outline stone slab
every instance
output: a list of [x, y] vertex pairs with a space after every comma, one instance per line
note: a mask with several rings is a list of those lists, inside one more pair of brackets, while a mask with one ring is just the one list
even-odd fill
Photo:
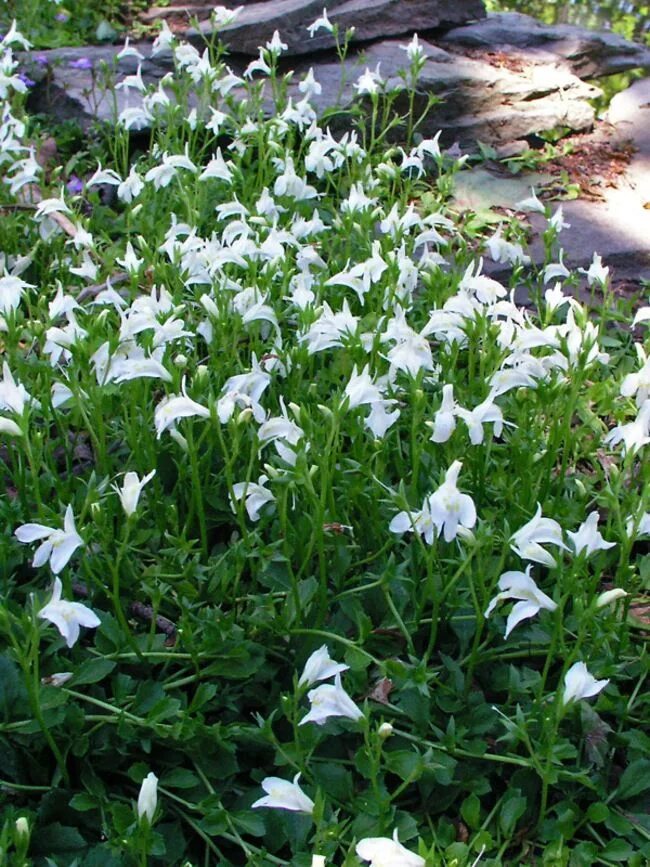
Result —
[[[275, 30], [279, 31], [290, 55], [310, 54], [314, 52], [334, 48], [336, 44], [333, 34], [323, 28], [310, 37], [306, 28], [321, 16], [325, 4], [330, 22], [338, 26], [341, 37], [348, 28], [354, 27], [353, 44], [416, 32], [424, 32], [435, 29], [445, 29], [486, 16], [482, 0], [366, 0], [290, 0], [274, 0], [274, 2], [259, 2], [244, 6], [234, 24], [219, 29], [219, 36], [234, 52], [256, 56], [260, 46], [270, 40]], [[201, 23], [201, 34], [208, 35], [215, 31], [209, 20]], [[194, 36], [191, 30], [188, 34], [190, 39]]]

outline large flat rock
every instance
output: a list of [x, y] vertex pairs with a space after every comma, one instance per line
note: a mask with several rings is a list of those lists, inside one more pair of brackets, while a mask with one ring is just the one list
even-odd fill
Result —
[[[482, 0], [369, 0], [331, 0], [325, 4], [322, 0], [273, 0], [273, 2], [256, 2], [244, 7], [233, 24], [219, 29], [219, 35], [234, 52], [256, 56], [260, 46], [270, 40], [275, 30], [279, 31], [290, 55], [305, 54], [336, 47], [333, 34], [321, 28], [310, 37], [306, 28], [321, 15], [326, 4], [329, 20], [338, 26], [341, 37], [348, 28], [354, 27], [353, 43], [365, 42], [408, 33], [444, 29], [485, 17], [485, 11]], [[209, 18], [199, 26], [204, 36], [215, 31]]]
[[[430, 95], [434, 94], [440, 101], [430, 112], [421, 128], [422, 134], [431, 135], [443, 130], [443, 143], [459, 142], [463, 147], [474, 148], [477, 140], [498, 145], [556, 127], [585, 131], [594, 121], [594, 111], [589, 100], [600, 94], [598, 89], [582, 81], [557, 61], [529, 62], [523, 52], [508, 65], [493, 65], [487, 56], [466, 56], [456, 49], [449, 51], [423, 40], [422, 46], [427, 58], [419, 77], [416, 90], [416, 110], [423, 110]], [[118, 78], [135, 72], [137, 63], [131, 56], [116, 62], [117, 49], [110, 47], [92, 49], [64, 49], [41, 53], [49, 58], [51, 71], [47, 86], [38, 87], [32, 97], [31, 109], [53, 113], [59, 119], [75, 117], [87, 125], [95, 118], [111, 122], [122, 109], [140, 106], [142, 97], [137, 90], [103, 89], [97, 85], [101, 66], [116, 66]], [[403, 88], [395, 109], [400, 112], [406, 109], [408, 99], [404, 89], [404, 74], [411, 64], [403, 47], [404, 40], [393, 39], [373, 43], [346, 58], [344, 71], [338, 59], [326, 56], [306, 59], [294, 58], [295, 74], [288, 93], [297, 101], [302, 98], [297, 83], [312, 65], [323, 92], [313, 98], [314, 107], [319, 113], [337, 106], [341, 109], [341, 123], [347, 123], [346, 111], [359, 98], [354, 84], [365, 68], [379, 69], [388, 89]], [[155, 84], [170, 69], [170, 58], [146, 59], [142, 65], [142, 76], [146, 83]], [[93, 69], [79, 69], [77, 62], [82, 56], [92, 61]], [[242, 73], [245, 63], [234, 56], [231, 60], [235, 72]], [[148, 45], [139, 44], [141, 52], [149, 55]], [[274, 110], [269, 100], [267, 109]]]
[[582, 78], [598, 77], [638, 68], [650, 68], [650, 49], [640, 44], [629, 41], [617, 34], [607, 31], [588, 30], [575, 25], [547, 25], [527, 15], [519, 13], [491, 13], [483, 20], [452, 29], [441, 38], [441, 44], [506, 51], [510, 48], [523, 49], [539, 53], [539, 57], [549, 56], [562, 57], [574, 73]]

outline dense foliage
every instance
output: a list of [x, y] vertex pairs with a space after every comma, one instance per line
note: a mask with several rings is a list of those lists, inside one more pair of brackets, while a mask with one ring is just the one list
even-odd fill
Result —
[[[648, 587], [650, 392], [647, 328], [650, 310], [618, 309], [598, 256], [585, 276], [565, 268], [559, 243], [564, 217], [533, 196], [520, 207], [545, 212], [547, 261], [541, 270], [531, 264], [515, 221], [480, 242], [446, 206], [446, 195], [465, 161], [440, 151], [439, 140], [419, 138], [414, 117], [391, 121], [393, 100], [378, 70], [361, 72], [355, 86], [369, 113], [346, 131], [317, 119], [309, 101], [319, 85], [310, 74], [294, 84], [276, 74], [282, 39], [274, 37], [241, 80], [230, 72], [217, 45], [200, 52], [163, 31], [153, 50], [174, 52], [175, 74], [152, 91], [133, 75], [125, 84], [138, 97], [93, 147], [102, 164], [44, 165], [12, 54], [21, 37], [13, 29], [2, 43], [2, 223], [0, 291], [3, 375], [0, 387], [2, 566], [0, 734], [3, 862], [18, 865], [313, 865], [642, 864], [650, 857], [647, 627], [638, 611]], [[422, 58], [416, 38], [406, 47], [404, 86], [414, 79]], [[584, 279], [603, 304], [599, 316], [572, 296]], [[501, 267], [501, 280], [487, 276], [481, 254]], [[389, 128], [406, 149], [386, 144]]]

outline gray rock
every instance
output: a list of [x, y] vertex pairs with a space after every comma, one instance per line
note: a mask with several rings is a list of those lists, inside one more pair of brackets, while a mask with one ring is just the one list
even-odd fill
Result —
[[[321, 29], [310, 38], [306, 28], [318, 18], [326, 4], [330, 21], [338, 25], [341, 36], [349, 27], [354, 27], [353, 43], [358, 43], [416, 32], [422, 32], [434, 29], [443, 29], [486, 16], [482, 0], [357, 0], [290, 0], [274, 0], [274, 2], [259, 2], [245, 6], [233, 24], [219, 30], [220, 37], [233, 51], [249, 55], [257, 55], [259, 47], [270, 40], [275, 30], [279, 31], [290, 55], [307, 54], [335, 47], [335, 38], [328, 31]], [[214, 31], [210, 20], [201, 23], [201, 32], [205, 35]]]
[[[589, 101], [601, 93], [598, 89], [585, 83], [560, 65], [526, 66], [519, 73], [504, 67], [495, 67], [482, 60], [449, 53], [433, 45], [421, 42], [428, 59], [421, 73], [416, 90], [416, 111], [423, 110], [431, 93], [441, 100], [430, 112], [420, 130], [426, 136], [443, 129], [443, 143], [448, 144], [458, 141], [462, 147], [473, 148], [477, 140], [497, 145], [557, 127], [564, 127], [578, 131], [589, 129], [594, 122], [594, 110]], [[369, 46], [362, 55], [346, 61], [346, 81], [340, 101], [342, 108], [349, 108], [355, 99], [354, 81], [366, 66], [374, 70], [377, 65], [389, 88], [405, 87], [403, 75], [408, 69], [408, 60], [398, 41], [385, 41]], [[324, 88], [315, 101], [315, 107], [321, 111], [330, 106], [341, 91], [341, 69], [338, 63], [320, 64], [314, 72]], [[406, 109], [406, 94], [397, 99], [396, 110]]]
[[[472, 148], [477, 140], [498, 145], [557, 127], [578, 131], [588, 129], [594, 121], [594, 112], [589, 100], [600, 94], [598, 89], [585, 83], [557, 62], [529, 63], [524, 53], [513, 55], [510, 66], [496, 66], [481, 58], [468, 56], [422, 41], [422, 47], [427, 58], [416, 87], [416, 111], [423, 111], [431, 93], [440, 99], [420, 129], [427, 136], [443, 129], [443, 143], [458, 141], [463, 147]], [[102, 69], [114, 69], [118, 79], [135, 72], [138, 63], [131, 57], [116, 61], [117, 48], [102, 47], [89, 49], [67, 49], [44, 52], [52, 66], [47, 85], [39, 87], [32, 97], [32, 109], [53, 113], [59, 119], [75, 117], [87, 126], [95, 118], [112, 121], [122, 109], [141, 105], [138, 91], [101, 87]], [[340, 127], [349, 121], [346, 113], [359, 98], [353, 85], [366, 66], [379, 69], [388, 89], [403, 89], [409, 62], [401, 40], [385, 40], [370, 45], [345, 59], [344, 72], [337, 58], [326, 57], [316, 62], [296, 58], [294, 79], [289, 91], [296, 101], [301, 99], [297, 82], [312, 64], [323, 92], [312, 100], [319, 113], [338, 105], [341, 110]], [[169, 59], [150, 58], [141, 65], [144, 82], [156, 84], [169, 69]], [[72, 66], [82, 55], [92, 61], [93, 69], [79, 69]], [[405, 111], [408, 99], [403, 91], [396, 99], [396, 111]], [[233, 58], [234, 71], [241, 73], [243, 64]]]
[[571, 25], [547, 25], [529, 16], [518, 13], [492, 13], [483, 20], [453, 29], [440, 38], [443, 45], [506, 51], [511, 48], [538, 50], [540, 59], [549, 55], [563, 58], [572, 72], [582, 78], [598, 77], [637, 68], [650, 68], [650, 49], [607, 31], [594, 31]]

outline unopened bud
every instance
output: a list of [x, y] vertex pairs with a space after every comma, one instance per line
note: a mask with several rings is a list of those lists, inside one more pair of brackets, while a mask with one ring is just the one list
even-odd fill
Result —
[[245, 424], [249, 422], [253, 416], [253, 411], [249, 406], [240, 412], [237, 418], [237, 424]]
[[170, 429], [170, 435], [173, 440], [178, 444], [185, 454], [189, 453], [189, 448], [187, 440], [177, 429]]
[[378, 729], [378, 735], [381, 740], [385, 740], [392, 735], [394, 730], [392, 724], [385, 722], [380, 725]]
[[614, 588], [604, 592], [599, 595], [596, 600], [596, 607], [599, 608], [604, 607], [615, 602], [619, 599], [628, 596], [627, 592], [620, 588]]
[[319, 855], [314, 855], [312, 858], [311, 867], [325, 867], [326, 863], [325, 856]]
[[188, 362], [188, 358], [183, 354], [178, 354], [174, 357], [173, 362], [176, 367], [183, 368], [187, 366]]
[[29, 826], [27, 818], [22, 816], [17, 819], [15, 823], [16, 833], [20, 836], [29, 836]]
[[73, 677], [73, 672], [59, 672], [42, 678], [40, 682], [44, 685], [50, 685], [56, 687], [60, 687]]
[[317, 404], [319, 410], [325, 417], [329, 418], [333, 418], [333, 414], [331, 409], [325, 405], [321, 404]]
[[195, 382], [198, 382], [202, 380], [207, 377], [209, 371], [207, 365], [198, 365], [195, 372], [194, 379]]

